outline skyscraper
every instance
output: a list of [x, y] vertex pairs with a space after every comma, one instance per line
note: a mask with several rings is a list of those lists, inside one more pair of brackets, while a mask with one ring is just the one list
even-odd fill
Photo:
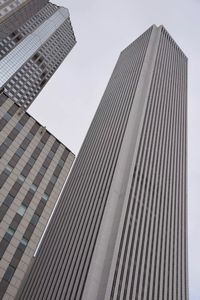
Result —
[[162, 25], [158, 28], [154, 25], [122, 51], [83, 144], [37, 255], [31, 271], [28, 275], [19, 297], [20, 300], [30, 299], [41, 300], [60, 299], [71, 300], [103, 300], [119, 299], [150, 300], [188, 300], [187, 255], [187, 128], [187, 58]]
[[0, 39], [0, 68], [1, 72], [0, 81], [0, 88], [4, 88], [5, 93], [15, 102], [25, 110], [28, 108], [70, 51], [76, 42], [70, 20], [68, 9], [55, 5], [46, 1], [32, 0], [34, 1], [20, 1], [24, 2], [17, 11], [13, 10], [13, 14], [0, 23], [0, 32], [2, 33]]

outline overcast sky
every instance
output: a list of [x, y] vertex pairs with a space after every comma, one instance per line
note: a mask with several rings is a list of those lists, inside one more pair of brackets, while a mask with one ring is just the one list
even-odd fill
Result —
[[163, 24], [188, 57], [189, 61], [189, 72], [188, 115], [189, 119], [188, 130], [189, 153], [188, 158], [188, 172], [189, 186], [188, 190], [189, 228], [189, 260], [190, 300], [200, 300], [200, 182], [200, 136], [199, 132], [200, 126], [200, 82], [199, 78], [200, 62], [200, 0], [150, 0], [75, 0], [71, 1], [63, 0], [54, 0], [52, 2], [69, 8], [77, 43], [64, 62], [29, 109], [30, 113], [51, 132], [77, 155], [80, 147], [105, 89], [120, 52], [124, 48], [153, 24], [159, 25]]

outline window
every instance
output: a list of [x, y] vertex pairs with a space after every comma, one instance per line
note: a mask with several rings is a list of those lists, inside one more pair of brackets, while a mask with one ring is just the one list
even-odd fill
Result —
[[59, 166], [63, 167], [65, 162], [63, 161], [65, 160], [60, 159], [58, 163]]
[[35, 53], [32, 58], [33, 58], [34, 61], [38, 59], [39, 58], [39, 54], [37, 53]]
[[33, 166], [36, 160], [32, 157], [31, 156], [28, 162], [31, 166]]
[[12, 203], [14, 199], [14, 197], [12, 195], [8, 194], [4, 201], [4, 204], [9, 207]]
[[4, 142], [6, 146], [10, 147], [9, 146], [11, 145], [12, 141], [9, 137], [7, 137]]
[[5, 168], [6, 175], [7, 173], [8, 175], [12, 172], [13, 168], [8, 164]]
[[46, 193], [44, 193], [42, 197], [46, 202], [49, 198], [49, 195]]
[[30, 142], [33, 138], [35, 136], [33, 134], [29, 132], [27, 136], [27, 138]]
[[52, 159], [54, 157], [55, 153], [52, 151], [51, 150], [48, 154], [48, 158], [49, 157]]
[[40, 142], [39, 141], [38, 147], [41, 151], [45, 145], [44, 143]]
[[27, 239], [23, 237], [20, 242], [18, 248], [22, 251], [24, 251], [28, 243], [28, 239]]
[[36, 225], [37, 225], [39, 218], [40, 217], [36, 214], [34, 214], [30, 222], [31, 224]]
[[43, 166], [42, 166], [39, 172], [40, 172], [41, 175], [44, 175], [47, 169]]
[[10, 282], [15, 271], [15, 268], [9, 265], [3, 277], [3, 279], [9, 282]]
[[37, 186], [33, 184], [32, 184], [30, 188], [30, 190], [33, 190], [31, 191], [36, 192], [37, 188]]
[[23, 155], [24, 151], [24, 149], [23, 149], [20, 147], [19, 147], [16, 152], [16, 154], [20, 157]]
[[12, 228], [9, 227], [6, 232], [4, 236], [4, 240], [5, 239], [8, 241], [10, 241], [12, 238], [15, 232]]
[[23, 239], [19, 242], [21, 243], [25, 246], [27, 246], [28, 242], [28, 240], [24, 238], [21, 238]]
[[23, 125], [20, 125], [22, 124], [18, 122], [15, 126], [15, 127], [19, 132], [23, 129]]
[[17, 212], [19, 215], [23, 216], [24, 215], [27, 208], [28, 207], [22, 204], [19, 208]]
[[47, 81], [47, 79], [43, 79], [45, 80], [42, 80], [42, 82], [40, 84], [41, 89], [45, 84]]
[[12, 116], [11, 116], [7, 111], [3, 117], [6, 121], [9, 121], [10, 120]]
[[26, 178], [25, 179], [25, 175], [24, 177], [21, 173], [18, 178], [18, 179], [20, 182], [24, 182]]
[[55, 184], [58, 178], [57, 176], [53, 175], [52, 176], [50, 180], [53, 184]]

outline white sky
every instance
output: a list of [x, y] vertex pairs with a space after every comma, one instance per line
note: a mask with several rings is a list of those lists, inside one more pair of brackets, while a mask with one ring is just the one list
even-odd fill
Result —
[[190, 300], [200, 300], [200, 201], [199, 197], [200, 191], [200, 143], [199, 139], [200, 117], [200, 85], [199, 81], [200, 59], [200, 0], [137, 0], [75, 0], [71, 1], [63, 0], [54, 0], [52, 2], [69, 8], [77, 43], [64, 62], [32, 105], [29, 112], [41, 123], [76, 154], [77, 154], [93, 116], [100, 101], [120, 52], [124, 48], [153, 24], [159, 25], [163, 24], [188, 57], [189, 61], [189, 72], [188, 115], [189, 119], [188, 130], [189, 153], [188, 158], [188, 173], [189, 185], [188, 189], [189, 229], [189, 268], [190, 290]]

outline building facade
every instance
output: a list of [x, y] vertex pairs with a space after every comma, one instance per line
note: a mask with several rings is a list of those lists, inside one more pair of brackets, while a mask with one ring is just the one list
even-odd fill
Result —
[[0, 39], [7, 36], [8, 35], [17, 28], [21, 25], [28, 19], [32, 16], [48, 2], [50, 0], [0, 0], [0, 22], [1, 26]]
[[31, 2], [28, 0], [1, 0], [0, 3], [0, 22], [2, 22], [15, 12], [21, 8], [21, 7], [25, 5], [29, 2]]
[[[0, 32], [2, 32], [0, 39], [0, 67], [1, 73], [0, 82], [0, 86], [10, 98], [25, 110], [29, 107], [39, 93], [63, 61], [76, 42], [71, 23], [68, 9], [55, 5], [46, 1], [32, 0], [34, 1], [25, 1], [24, 5], [12, 13], [5, 21], [0, 23]], [[8, 28], [7, 32], [5, 28]]]
[[26, 277], [18, 299], [51, 300], [103, 300], [131, 299], [138, 300], [188, 300], [187, 238], [187, 58], [162, 25], [158, 27], [154, 25], [121, 52], [120, 56], [80, 151], [56, 209], [40, 247], [31, 271]]
[[46, 129], [27, 113], [21, 110], [19, 106], [2, 93], [0, 96], [0, 155], [1, 162], [0, 167], [0, 299], [7, 300], [14, 299], [20, 285], [29, 266], [57, 200], [68, 174], [74, 159], [74, 154], [51, 134]]

